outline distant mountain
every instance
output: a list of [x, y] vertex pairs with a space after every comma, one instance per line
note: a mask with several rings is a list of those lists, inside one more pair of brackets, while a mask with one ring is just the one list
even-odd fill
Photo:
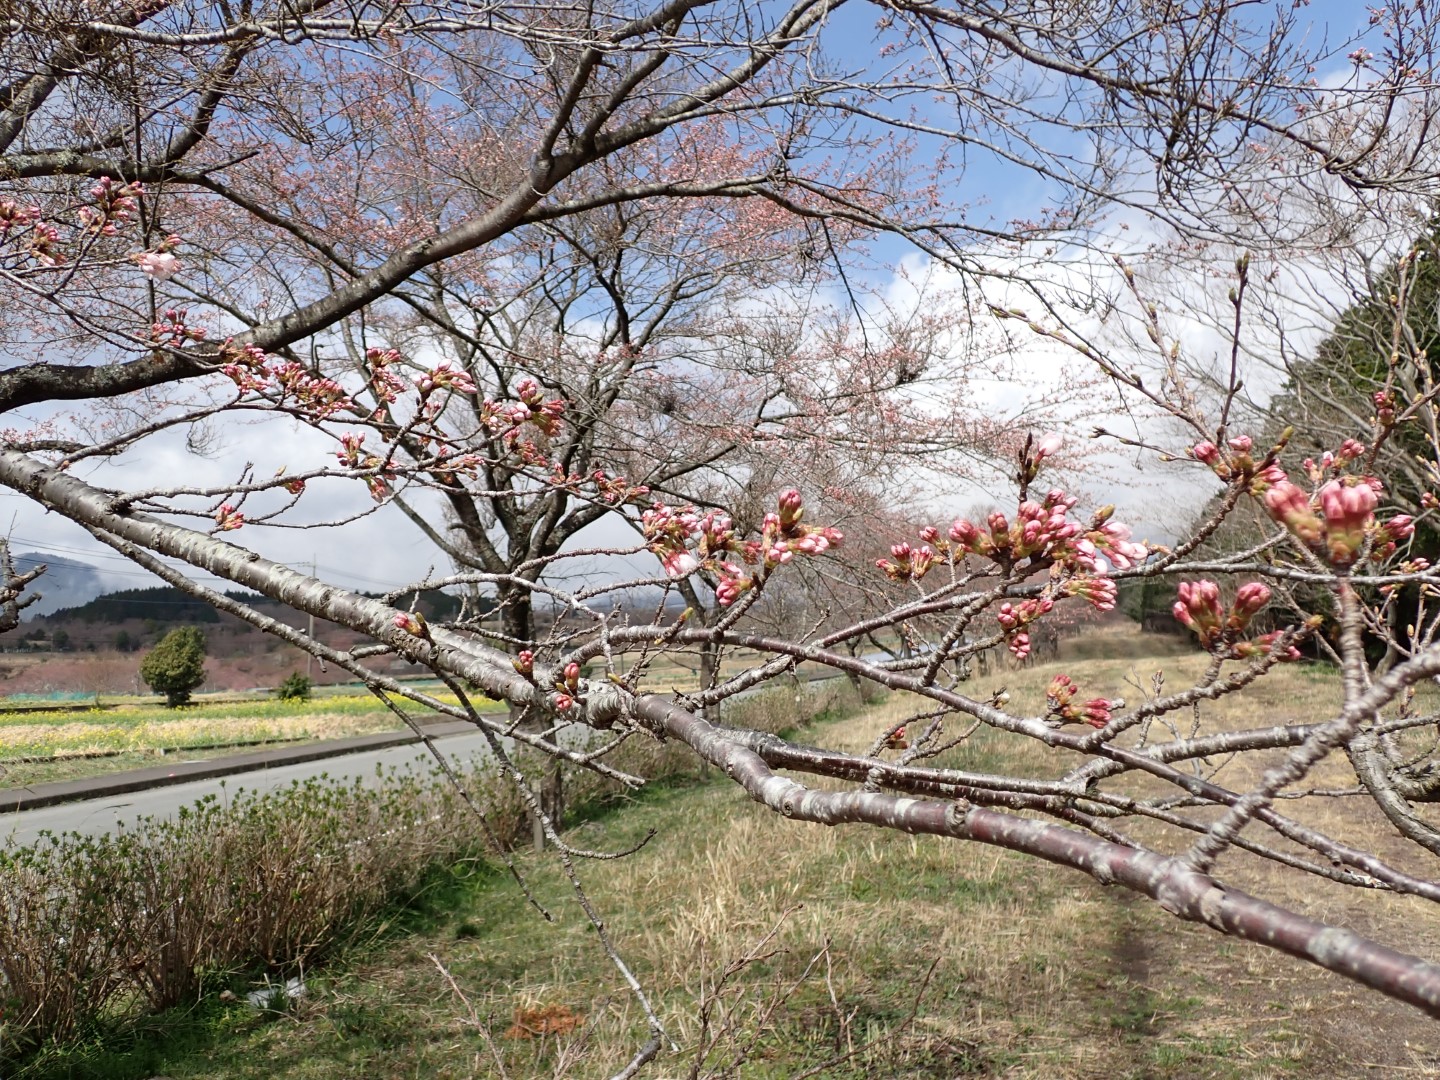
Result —
[[17, 571], [23, 572], [43, 563], [49, 569], [31, 585], [29, 590], [39, 594], [41, 598], [25, 609], [23, 615], [27, 618], [48, 614], [63, 608], [81, 605], [106, 592], [111, 586], [103, 572], [89, 563], [61, 556], [31, 551], [14, 555], [13, 560]]

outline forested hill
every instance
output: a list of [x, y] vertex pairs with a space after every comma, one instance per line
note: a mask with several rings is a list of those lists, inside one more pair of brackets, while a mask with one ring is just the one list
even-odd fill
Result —
[[[87, 623], [119, 623], [134, 619], [184, 623], [217, 623], [220, 615], [209, 603], [190, 596], [171, 586], [122, 590], [102, 595], [81, 605], [58, 609], [48, 617], [55, 622], [81, 621]], [[254, 597], [246, 593], [236, 592], [228, 595], [253, 601]]]
[[[171, 587], [122, 590], [102, 595], [82, 605], [58, 609], [48, 616], [48, 621], [55, 623], [119, 624], [131, 620], [143, 620], [160, 623], [218, 623], [221, 616], [211, 605]], [[440, 621], [454, 617], [460, 612], [461, 598], [434, 590], [421, 594], [418, 608], [428, 619]], [[254, 606], [273, 606], [272, 602], [245, 591], [233, 590], [224, 595]], [[397, 602], [398, 606], [409, 607], [409, 596]], [[481, 601], [481, 610], [488, 611], [491, 605], [488, 601]]]

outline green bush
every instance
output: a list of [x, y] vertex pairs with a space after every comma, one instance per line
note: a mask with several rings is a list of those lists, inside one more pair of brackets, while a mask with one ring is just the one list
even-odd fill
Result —
[[312, 695], [313, 684], [311, 678], [296, 672], [285, 679], [276, 690], [277, 697], [283, 701], [309, 701]]
[[[454, 786], [436, 778], [393, 774], [381, 785], [314, 780], [263, 796], [244, 792], [223, 804], [212, 796], [168, 821], [147, 820], [111, 835], [53, 837], [30, 846], [0, 848], [0, 1061], [15, 1061], [44, 1044], [60, 1044], [96, 1028], [197, 999], [207, 977], [238, 971], [295, 972], [349, 939], [368, 918], [421, 883], [432, 867], [480, 854], [482, 833]], [[493, 825], [513, 830], [520, 819], [519, 800], [489, 773], [465, 778]]]
[[177, 707], [187, 703], [193, 690], [199, 687], [204, 681], [205, 640], [200, 630], [194, 627], [181, 627], [168, 633], [141, 662], [140, 675], [153, 691], [166, 694], [167, 706]]

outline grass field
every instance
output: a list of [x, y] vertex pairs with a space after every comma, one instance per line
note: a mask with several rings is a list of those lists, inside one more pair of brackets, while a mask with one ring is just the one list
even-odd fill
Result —
[[187, 760], [229, 752], [242, 752], [265, 744], [305, 742], [396, 729], [400, 722], [372, 696], [349, 695], [318, 698], [309, 702], [270, 701], [205, 703], [175, 710], [152, 705], [78, 712], [35, 711], [0, 714], [0, 788], [95, 775], [153, 764], [160, 758], [180, 753]]
[[[580, 866], [597, 906], [680, 1046], [641, 1075], [668, 1077], [997, 1077], [1154, 1080], [1440, 1076], [1440, 1029], [1418, 1013], [1279, 954], [1174, 921], [1154, 905], [1076, 874], [996, 849], [856, 828], [828, 829], [778, 820], [717, 776], [706, 783], [657, 790], [571, 834], [575, 845], [616, 850], [656, 833], [637, 855]], [[284, 1013], [263, 1015], [214, 998], [181, 1015], [167, 1014], [127, 1052], [67, 1059], [65, 1076], [210, 1078], [603, 1077], [618, 1071], [644, 1037], [642, 1018], [578, 910], [553, 859], [522, 854], [522, 872], [556, 923], [539, 918], [507, 877], [484, 867], [461, 867], [441, 879], [368, 948], [308, 978], [309, 994]], [[1247, 856], [1233, 856], [1223, 869], [1244, 887], [1430, 956], [1440, 956], [1440, 918], [1421, 903], [1283, 875]], [[1174, 687], [1198, 657], [1145, 657], [1135, 642], [1114, 641], [1124, 658], [1006, 672], [997, 678], [1022, 705], [1065, 669], [1093, 693], [1139, 693], [1162, 665]], [[1209, 706], [1198, 722], [1210, 726], [1322, 716], [1333, 702], [1334, 686], [1323, 670], [1290, 666], [1259, 692], [1253, 707]], [[857, 749], [905, 714], [906, 701], [896, 699], [806, 736]], [[991, 766], [1036, 767], [1035, 745], [982, 734], [967, 753]], [[1389, 856], [1374, 819], [1341, 820], [1347, 802], [1286, 808], [1362, 834]]]
[[[79, 711], [11, 702], [9, 711], [0, 712], [0, 790], [59, 780], [70, 780], [144, 767], [176, 754], [192, 760], [250, 751], [267, 745], [300, 743], [400, 729], [402, 723], [371, 694], [326, 688], [306, 702], [238, 698], [233, 694], [197, 696], [193, 705], [171, 710], [152, 699], [107, 695], [97, 700], [105, 707]], [[648, 684], [660, 690], [693, 688], [696, 676], [683, 657], [660, 655], [648, 669]], [[440, 700], [453, 704], [457, 701], [438, 681], [409, 683]], [[746, 659], [738, 655], [725, 664], [726, 673], [741, 669]], [[417, 708], [411, 713], [423, 721], [434, 714]], [[501, 708], [482, 701], [482, 707]]]

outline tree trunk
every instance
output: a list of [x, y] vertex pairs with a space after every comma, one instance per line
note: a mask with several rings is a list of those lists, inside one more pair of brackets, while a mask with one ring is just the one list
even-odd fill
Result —
[[[562, 827], [564, 807], [564, 785], [560, 762], [556, 759], [517, 746], [512, 752], [531, 784], [544, 814], [557, 831]], [[517, 653], [534, 642], [533, 595], [524, 586], [513, 586], [500, 592], [502, 632], [511, 640], [509, 649]], [[511, 716], [525, 731], [542, 731], [549, 725], [546, 717], [532, 712], [528, 716], [512, 704]], [[530, 815], [531, 842], [537, 852], [543, 851], [545, 843], [543, 824], [538, 816]]]
[[[709, 689], [715, 681], [718, 671], [718, 649], [715, 643], [707, 640], [701, 644], [699, 652], [699, 689], [704, 690]], [[708, 721], [713, 722], [718, 718], [712, 714], [716, 711], [707, 706], [697, 711], [697, 715]]]

